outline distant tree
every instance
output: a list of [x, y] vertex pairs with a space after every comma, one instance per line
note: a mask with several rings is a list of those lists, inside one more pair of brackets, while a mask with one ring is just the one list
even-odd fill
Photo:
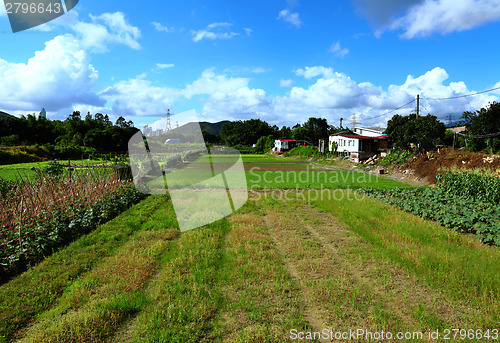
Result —
[[220, 137], [214, 134], [209, 133], [206, 129], [202, 130], [202, 133], [205, 143], [214, 144], [220, 144], [222, 141]]
[[416, 145], [417, 149], [422, 150], [430, 150], [434, 149], [436, 144], [444, 141], [446, 129], [444, 123], [438, 121], [436, 116], [430, 115], [416, 117], [416, 114], [411, 114], [408, 116], [395, 115], [389, 120], [386, 131], [389, 138], [395, 141], [395, 145], [405, 149], [409, 149], [412, 143]]
[[270, 151], [273, 147], [275, 143], [275, 140], [272, 134], [267, 136], [263, 136], [258, 139], [255, 148], [257, 153], [266, 153]]
[[295, 128], [292, 133], [292, 138], [296, 140], [305, 140], [310, 142], [310, 139], [311, 133], [308, 128], [302, 127], [303, 126], [299, 126]]
[[292, 129], [289, 128], [291, 127], [283, 126], [282, 127], [279, 131], [279, 137], [276, 138], [291, 138], [292, 136]]
[[492, 102], [487, 108], [482, 108], [475, 112], [464, 112], [461, 117], [460, 124], [466, 127], [467, 132], [469, 135], [468, 144], [469, 150], [478, 151], [488, 148], [496, 151], [500, 150], [500, 135], [496, 135], [500, 132], [500, 103], [496, 102]]
[[301, 126], [308, 130], [309, 134], [308, 141], [314, 144], [318, 144], [319, 139], [323, 139], [328, 138], [329, 132], [329, 127], [326, 119], [320, 118], [311, 117]]
[[130, 127], [130, 122], [127, 122], [125, 118], [121, 116], [116, 120], [115, 125], [121, 128], [125, 128]]
[[256, 143], [259, 138], [263, 136], [273, 135], [273, 136], [277, 135], [273, 128], [266, 122], [259, 119], [249, 119], [251, 120], [240, 121], [236, 121], [225, 124], [221, 129], [220, 136], [224, 142], [226, 144], [230, 146], [241, 145], [246, 146], [250, 146]]

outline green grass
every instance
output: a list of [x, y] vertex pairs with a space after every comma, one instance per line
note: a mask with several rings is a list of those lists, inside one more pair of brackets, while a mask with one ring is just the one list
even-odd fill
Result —
[[318, 200], [315, 204], [325, 211], [332, 213], [348, 225], [351, 229], [373, 245], [380, 252], [409, 271], [417, 275], [432, 287], [444, 289], [451, 298], [458, 300], [468, 299], [467, 301], [485, 310], [488, 314], [482, 318], [484, 326], [491, 326], [500, 320], [500, 254], [498, 247], [485, 246], [474, 236], [461, 234], [442, 227], [438, 224], [399, 210], [382, 202], [366, 197], [361, 200], [356, 200], [353, 192], [346, 192], [343, 197]]
[[127, 242], [133, 234], [146, 225], [155, 211], [163, 210], [168, 198], [159, 196], [151, 196], [114, 219], [56, 253], [36, 266], [0, 287], [0, 341], [8, 341], [15, 337], [17, 331], [23, 328], [37, 315], [51, 308], [65, 290], [83, 274], [103, 262], [105, 258], [112, 255], [116, 249]]
[[370, 187], [378, 189], [397, 188], [413, 188], [413, 186], [393, 180], [366, 173], [347, 171], [317, 171], [308, 169], [304, 171], [251, 171], [247, 172], [247, 182], [249, 189], [259, 190], [260, 189], [337, 189], [339, 188], [344, 189], [349, 188], [354, 189], [359, 188]]

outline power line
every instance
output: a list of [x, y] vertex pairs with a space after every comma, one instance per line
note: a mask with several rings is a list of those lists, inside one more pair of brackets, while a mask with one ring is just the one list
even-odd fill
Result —
[[403, 105], [388, 112], [386, 112], [380, 115], [371, 117], [369, 118], [363, 118], [362, 120], [366, 121], [374, 119], [385, 116], [396, 111], [405, 107], [406, 107], [417, 100], [414, 99], [409, 102]]
[[481, 94], [490, 92], [495, 90], [499, 90], [500, 88], [500, 87], [495, 87], [497, 88], [494, 88], [482, 91], [464, 95], [451, 97], [445, 98], [420, 98], [423, 99], [435, 101], [438, 100], [448, 100], [462, 98], [474, 96]]

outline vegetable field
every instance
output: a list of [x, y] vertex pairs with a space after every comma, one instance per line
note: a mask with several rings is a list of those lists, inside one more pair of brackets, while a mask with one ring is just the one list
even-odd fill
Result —
[[500, 178], [476, 174], [468, 172], [449, 172], [438, 175], [436, 187], [419, 189], [398, 189], [386, 190], [364, 189], [363, 193], [417, 215], [440, 223], [458, 232], [473, 233], [484, 243], [500, 245]]

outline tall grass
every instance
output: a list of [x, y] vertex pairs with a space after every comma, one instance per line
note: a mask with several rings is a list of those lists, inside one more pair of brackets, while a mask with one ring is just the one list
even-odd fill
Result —
[[68, 243], [78, 236], [91, 230], [98, 224], [110, 219], [141, 198], [140, 194], [127, 182], [120, 179], [116, 173], [104, 176], [93, 173], [75, 174], [72, 178], [54, 177], [43, 177], [33, 182], [21, 181], [11, 188], [9, 192], [0, 196], [0, 281], [8, 270], [25, 265], [32, 261], [38, 260], [42, 256], [52, 252], [53, 248]]
[[447, 193], [455, 196], [464, 197], [468, 197], [473, 199], [485, 201], [493, 203], [500, 203], [500, 178], [494, 176], [492, 172], [480, 171], [469, 171], [452, 169], [448, 171], [443, 171], [436, 176], [436, 183], [438, 187]]

